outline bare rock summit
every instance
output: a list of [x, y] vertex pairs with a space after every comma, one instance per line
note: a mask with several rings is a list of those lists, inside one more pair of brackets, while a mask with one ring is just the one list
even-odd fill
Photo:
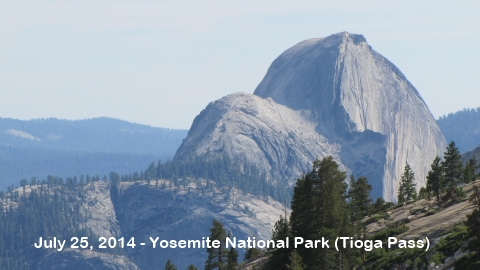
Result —
[[371, 48], [363, 36], [344, 32], [326, 37], [306, 40], [285, 51], [274, 61], [253, 95], [244, 93], [233, 94], [211, 103], [195, 119], [187, 137], [174, 156], [177, 161], [193, 155], [200, 156], [218, 155], [225, 152], [233, 158], [255, 164], [266, 170], [273, 179], [284, 177], [293, 181], [310, 168], [311, 161], [331, 154], [348, 172], [352, 172], [357, 176], [366, 175], [374, 189], [372, 193], [374, 197], [382, 196], [389, 201], [395, 201], [400, 177], [407, 161], [413, 169], [418, 187], [425, 185], [425, 177], [435, 156], [442, 155], [446, 145], [445, 140], [430, 111], [418, 92], [394, 64]]

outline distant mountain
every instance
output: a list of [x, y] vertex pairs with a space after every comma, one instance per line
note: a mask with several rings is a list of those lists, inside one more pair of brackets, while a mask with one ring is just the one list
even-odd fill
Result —
[[306, 40], [285, 51], [273, 62], [264, 78], [253, 94], [241, 93], [233, 94], [211, 103], [196, 117], [186, 138], [175, 155], [174, 160], [185, 160], [192, 156], [214, 156], [226, 153], [234, 159], [249, 162], [267, 170], [274, 181], [285, 178], [292, 182], [304, 172], [308, 171], [314, 159], [332, 155], [349, 173], [353, 172], [356, 176], [365, 175], [373, 187], [372, 196], [383, 197], [389, 201], [395, 201], [398, 183], [407, 161], [413, 169], [418, 187], [425, 186], [425, 177], [432, 160], [443, 152], [446, 145], [445, 140], [431, 113], [419, 93], [394, 64], [371, 48], [363, 36], [344, 32], [326, 37]]
[[53, 118], [28, 120], [27, 121], [7, 118], [0, 118], [0, 145], [5, 145], [28, 149], [52, 149], [72, 151], [129, 153], [144, 154], [156, 154], [173, 155], [187, 134], [188, 130], [182, 130], [154, 127], [138, 124], [116, 119], [103, 117], [83, 120], [62, 120]]
[[465, 109], [441, 117], [436, 121], [441, 130], [444, 136], [448, 142], [454, 141], [461, 153], [472, 150], [480, 145], [480, 107], [475, 109]]
[[52, 118], [47, 119], [21, 120], [6, 118], [0, 118], [0, 190], [12, 184], [18, 184], [19, 180], [24, 178], [29, 179], [33, 176], [43, 180], [48, 174], [63, 177], [84, 174], [103, 176], [111, 171], [115, 171], [119, 173], [129, 173], [142, 170], [148, 164], [154, 161], [171, 159], [180, 144], [187, 134], [187, 130], [179, 130], [153, 127], [110, 118], [103, 117], [83, 120], [63, 120]]

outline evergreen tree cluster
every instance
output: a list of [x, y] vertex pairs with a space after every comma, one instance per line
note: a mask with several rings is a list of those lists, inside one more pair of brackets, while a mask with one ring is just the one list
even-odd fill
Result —
[[[320, 240], [324, 238], [333, 244], [337, 236], [352, 236], [356, 239], [366, 239], [366, 225], [362, 220], [374, 208], [370, 196], [371, 187], [368, 183], [366, 176], [356, 179], [350, 176], [350, 189], [346, 183], [346, 173], [340, 170], [337, 164], [331, 156], [320, 160], [316, 160], [313, 165], [313, 170], [297, 181], [294, 191], [291, 206], [292, 210], [289, 222], [285, 216], [280, 218], [275, 225], [272, 235], [273, 240], [285, 240], [287, 236], [293, 242], [293, 236], [313, 240]], [[268, 261], [264, 266], [264, 270], [303, 269], [348, 269], [361, 263], [366, 257], [360, 250], [347, 248], [338, 252], [334, 249], [326, 248], [313, 248], [299, 247], [294, 250], [292, 242], [289, 249], [285, 248], [272, 250]]]
[[232, 246], [229, 250], [226, 247], [226, 238], [231, 236], [230, 232], [227, 232], [220, 221], [214, 219], [212, 223], [212, 227], [209, 229], [210, 233], [209, 239], [212, 241], [216, 240], [220, 241], [220, 246], [217, 248], [213, 247], [207, 248], [208, 257], [205, 263], [205, 270], [235, 270], [237, 265], [238, 253]]
[[85, 236], [94, 238], [92, 233], [82, 228], [80, 225], [85, 223], [86, 217], [79, 209], [81, 203], [77, 193], [65, 191], [65, 189], [50, 188], [46, 185], [40, 185], [27, 194], [12, 193], [7, 196], [2, 196], [0, 203], [0, 269], [11, 270], [32, 269], [36, 269], [38, 261], [47, 253], [47, 249], [37, 249], [33, 247], [33, 243], [37, 243], [40, 235], [50, 241], [54, 236], [60, 239], [69, 239], [72, 237]]
[[453, 141], [447, 146], [443, 161], [437, 156], [434, 160], [431, 166], [431, 169], [428, 173], [427, 178], [426, 195], [427, 197], [434, 196], [438, 201], [442, 200], [441, 195], [444, 194], [443, 199], [451, 199], [455, 201], [464, 195], [461, 186], [463, 184], [467, 184], [473, 181], [480, 175], [475, 172], [480, 168], [475, 158], [470, 159], [464, 166], [461, 160], [461, 156], [458, 149]]
[[193, 158], [180, 162], [176, 162], [168, 161], [164, 163], [160, 161], [156, 164], [152, 162], [145, 171], [121, 176], [119, 181], [130, 181], [147, 180], [149, 184], [151, 180], [166, 179], [173, 179], [174, 184], [177, 185], [179, 179], [183, 179], [187, 178], [198, 179], [202, 178], [206, 180], [206, 189], [211, 191], [214, 182], [217, 187], [234, 187], [251, 194], [257, 195], [270, 196], [278, 201], [287, 201], [291, 196], [291, 189], [285, 179], [270, 181], [265, 173], [257, 168], [255, 165], [244, 163], [232, 160], [226, 154], [218, 157], [208, 159], [200, 157]]

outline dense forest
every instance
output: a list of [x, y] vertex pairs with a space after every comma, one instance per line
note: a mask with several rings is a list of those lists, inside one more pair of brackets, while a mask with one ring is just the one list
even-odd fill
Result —
[[257, 195], [261, 195], [265, 197], [270, 196], [276, 200], [282, 202], [286, 202], [290, 201], [292, 189], [288, 184], [287, 179], [283, 179], [269, 180], [264, 172], [252, 164], [247, 164], [232, 160], [226, 155], [208, 159], [200, 157], [193, 158], [180, 162], [173, 162], [169, 161], [165, 162], [159, 161], [157, 164], [153, 163], [144, 171], [139, 173], [127, 174], [120, 176], [119, 181], [135, 181], [144, 179], [148, 181], [156, 179], [172, 179], [175, 185], [179, 179], [188, 178], [197, 180], [201, 178], [206, 180], [206, 189], [212, 189], [214, 184], [217, 188], [228, 187], [234, 187], [251, 194]]
[[30, 193], [10, 192], [7, 199], [5, 192], [1, 191], [0, 198], [0, 233], [0, 269], [9, 270], [36, 269], [39, 261], [47, 252], [47, 249], [34, 249], [33, 244], [39, 242], [39, 235], [50, 236], [54, 236], [60, 239], [69, 239], [72, 237], [80, 235], [95, 238], [93, 233], [81, 228], [81, 224], [85, 221], [86, 216], [79, 211], [80, 203], [80, 198], [74, 189], [58, 188], [50, 184], [39, 184], [37, 189], [33, 189]]
[[449, 141], [455, 141], [461, 153], [472, 150], [480, 144], [480, 107], [475, 109], [466, 109], [440, 117], [437, 121], [437, 123], [448, 143]]

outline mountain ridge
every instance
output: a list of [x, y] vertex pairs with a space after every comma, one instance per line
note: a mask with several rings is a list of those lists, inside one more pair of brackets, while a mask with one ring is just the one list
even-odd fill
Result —
[[[396, 201], [396, 191], [404, 166], [408, 162], [415, 173], [418, 186], [424, 186], [427, 169], [436, 155], [442, 155], [446, 145], [445, 140], [432, 115], [419, 93], [393, 63], [373, 50], [368, 44], [363, 36], [343, 32], [321, 39], [312, 39], [303, 41], [288, 49], [273, 61], [264, 78], [255, 90], [254, 95], [264, 99], [270, 99], [274, 102], [300, 114], [312, 116], [308, 123], [314, 123], [316, 135], [327, 140], [329, 151], [320, 151], [321, 147], [313, 146], [309, 151], [316, 154], [313, 159], [332, 155], [350, 173], [367, 176], [373, 188], [372, 197], [383, 197], [390, 201]], [[299, 168], [292, 169], [292, 163], [300, 162], [304, 173], [308, 163], [300, 159], [279, 158], [279, 153], [295, 153], [298, 149], [270, 140], [269, 145], [273, 150], [261, 156], [253, 154], [260, 151], [264, 145], [257, 139], [252, 143], [244, 145], [235, 141], [238, 136], [255, 137], [255, 133], [263, 134], [264, 126], [258, 122], [250, 132], [243, 130], [239, 133], [236, 127], [244, 125], [238, 121], [250, 112], [250, 117], [269, 119], [276, 123], [289, 123], [292, 129], [296, 124], [293, 118], [289, 121], [265, 110], [262, 114], [254, 115], [253, 111], [249, 112], [247, 99], [238, 98], [235, 108], [226, 107], [219, 109], [220, 103], [213, 102], [195, 119], [187, 137], [175, 154], [174, 161], [190, 155], [208, 156], [217, 154], [206, 150], [210, 148], [220, 151], [223, 146], [232, 157], [255, 164], [268, 164], [267, 168], [285, 168], [288, 173], [283, 176], [291, 182], [298, 177]], [[278, 130], [274, 130], [282, 142], [289, 139]], [[192, 137], [201, 138], [201, 143], [192, 143]], [[214, 112], [222, 115], [214, 117], [203, 117]], [[229, 123], [230, 129], [220, 128], [225, 123]], [[221, 99], [236, 99], [230, 95]], [[276, 171], [270, 170], [271, 176], [275, 177]], [[218, 141], [224, 142], [219, 148]]]

